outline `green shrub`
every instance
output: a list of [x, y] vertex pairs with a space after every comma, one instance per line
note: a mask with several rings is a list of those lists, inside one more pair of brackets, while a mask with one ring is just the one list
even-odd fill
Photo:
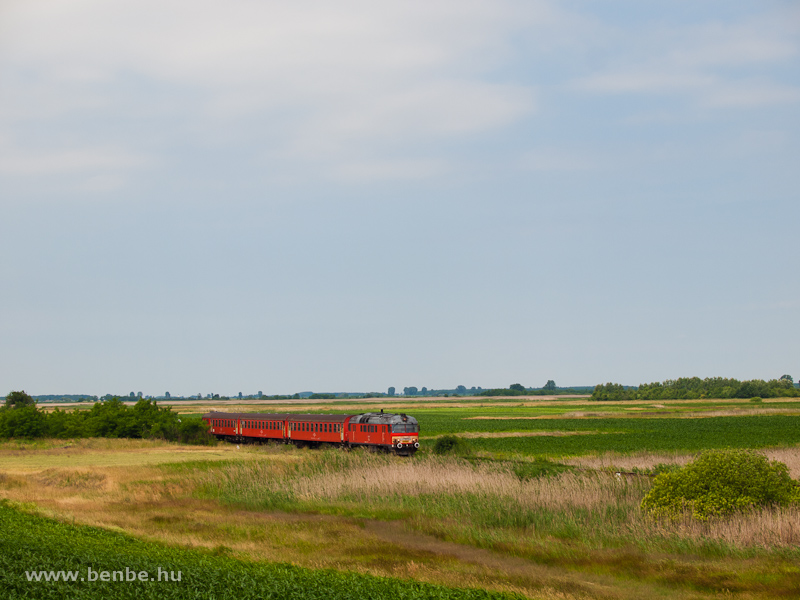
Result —
[[438, 438], [434, 444], [433, 449], [433, 453], [439, 455], [453, 454], [456, 455], [464, 456], [472, 454], [472, 449], [469, 443], [464, 439], [454, 435], [445, 435]]
[[691, 463], [676, 471], [662, 473], [655, 478], [653, 486], [641, 503], [642, 508], [655, 516], [676, 516], [688, 510], [695, 518], [703, 520], [713, 516], [721, 516], [757, 507], [776, 505], [786, 505], [794, 501], [797, 494], [797, 483], [790, 478], [786, 464], [770, 460], [753, 450], [709, 450], [702, 454]]
[[760, 397], [752, 397], [750, 400], [751, 403], [762, 403], [762, 398]]

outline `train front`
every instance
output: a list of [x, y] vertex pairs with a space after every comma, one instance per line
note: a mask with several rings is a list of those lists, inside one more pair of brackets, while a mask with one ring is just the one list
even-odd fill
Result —
[[392, 449], [397, 455], [406, 456], [413, 455], [419, 448], [419, 426], [418, 422], [414, 417], [404, 414], [396, 414], [389, 417], [390, 432]]

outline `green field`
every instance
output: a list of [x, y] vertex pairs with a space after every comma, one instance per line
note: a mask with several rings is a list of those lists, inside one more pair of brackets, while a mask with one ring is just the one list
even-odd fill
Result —
[[[225, 551], [199, 551], [142, 541], [120, 533], [89, 527], [77, 526], [23, 513], [2, 502], [0, 506], [0, 588], [7, 599], [38, 598], [47, 599], [78, 598], [115, 600], [149, 598], [155, 599], [176, 598], [253, 600], [269, 599], [326, 600], [360, 598], [424, 600], [471, 600], [512, 599], [511, 595], [472, 589], [456, 589], [393, 579], [327, 570], [310, 570], [279, 563], [255, 563], [221, 556]], [[77, 573], [74, 581], [42, 581], [30, 581], [25, 571]], [[86, 581], [89, 567], [95, 574], [106, 570], [112, 578], [119, 574], [117, 581]], [[131, 578], [130, 573], [147, 573], [147, 580], [124, 581], [122, 577]], [[159, 572], [170, 572], [170, 581], [153, 581]]]
[[473, 438], [469, 441], [475, 448], [494, 453], [511, 453], [557, 457], [609, 452], [628, 453], [646, 451], [653, 452], [676, 451], [694, 452], [706, 449], [730, 447], [743, 448], [762, 448], [800, 443], [800, 417], [788, 415], [688, 418], [661, 417], [657, 418], [617, 418], [613, 417], [522, 419], [523, 409], [514, 415], [505, 415], [511, 418], [474, 419], [473, 411], [419, 411], [414, 415], [419, 419], [421, 430], [426, 437], [444, 434], [477, 433], [550, 432], [579, 433], [583, 435], [559, 435], [520, 437]]

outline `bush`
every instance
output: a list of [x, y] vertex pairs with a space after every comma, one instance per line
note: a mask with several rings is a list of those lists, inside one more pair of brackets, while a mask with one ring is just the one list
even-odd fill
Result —
[[711, 450], [703, 453], [691, 463], [676, 471], [662, 473], [655, 478], [653, 486], [641, 503], [642, 508], [655, 516], [677, 516], [688, 510], [696, 519], [705, 520], [713, 516], [724, 516], [736, 512], [759, 507], [790, 504], [797, 499], [797, 484], [790, 478], [786, 464], [775, 461], [770, 461], [764, 456], [751, 450]]
[[762, 398], [760, 397], [752, 397], [750, 400], [751, 403], [762, 403]]
[[463, 456], [472, 454], [472, 449], [469, 443], [465, 440], [457, 436], [451, 435], [445, 435], [438, 438], [434, 444], [433, 449], [433, 453], [439, 455], [453, 454]]

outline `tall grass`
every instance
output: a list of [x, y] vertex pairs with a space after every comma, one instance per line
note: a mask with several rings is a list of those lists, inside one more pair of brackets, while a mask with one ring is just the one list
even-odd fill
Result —
[[[588, 549], [635, 547], [642, 549], [697, 552], [721, 544], [741, 553], [760, 548], [796, 548], [800, 541], [800, 509], [765, 510], [701, 524], [688, 520], [681, 522], [659, 522], [642, 513], [639, 504], [651, 485], [648, 477], [618, 477], [612, 472], [571, 472], [528, 480], [519, 478], [510, 463], [473, 464], [456, 458], [428, 456], [402, 461], [382, 456], [322, 451], [300, 464], [278, 464], [257, 461], [227, 465], [203, 474], [203, 493], [223, 501], [261, 509], [328, 513], [386, 519], [404, 518], [416, 528], [439, 537], [541, 557], [542, 547], [553, 540], [580, 541]], [[557, 555], [567, 549], [556, 544], [549, 551]]]

